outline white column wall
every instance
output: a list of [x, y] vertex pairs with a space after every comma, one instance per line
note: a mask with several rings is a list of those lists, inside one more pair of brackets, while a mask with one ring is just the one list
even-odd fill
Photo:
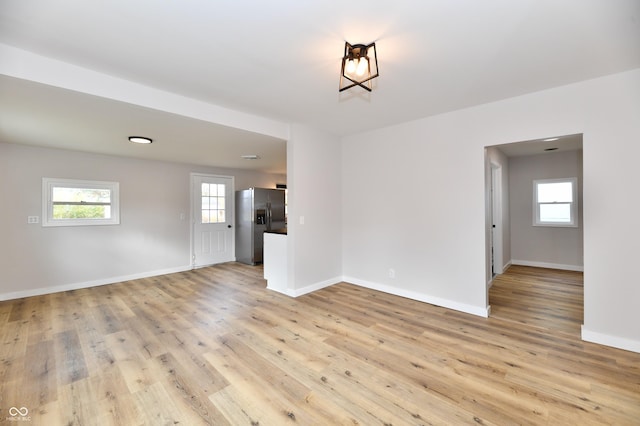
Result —
[[342, 268], [341, 229], [341, 155], [339, 138], [324, 133], [301, 125], [292, 125], [291, 136], [287, 144], [289, 213], [288, 218], [288, 294], [297, 296], [341, 281]]

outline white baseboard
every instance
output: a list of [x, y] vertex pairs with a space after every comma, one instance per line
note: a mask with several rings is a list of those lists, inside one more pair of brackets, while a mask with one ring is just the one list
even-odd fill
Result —
[[488, 288], [491, 288], [493, 284], [494, 279], [499, 275], [502, 275], [512, 264], [512, 262], [510, 261], [504, 266], [503, 266], [501, 270], [494, 271], [495, 273], [495, 275], [489, 280], [488, 284]]
[[486, 318], [488, 318], [490, 310], [489, 306], [483, 308], [471, 305], [465, 304], [450, 300], [436, 297], [425, 294], [381, 284], [358, 279], [351, 277], [343, 277], [343, 281], [363, 287], [406, 298], [427, 303]]
[[338, 283], [342, 282], [342, 277], [336, 277], [324, 281], [309, 285], [299, 289], [287, 289], [284, 291], [278, 291], [287, 295], [295, 298], [330, 286]]
[[638, 353], [640, 353], [640, 341], [610, 335], [592, 331], [587, 329], [584, 325], [582, 325], [581, 334], [582, 340], [590, 342], [604, 345]]
[[191, 265], [180, 267], [158, 270], [123, 276], [112, 277], [96, 280], [50, 287], [42, 287], [40, 288], [0, 294], [0, 301], [10, 300], [28, 297], [55, 293], [81, 289], [117, 283], [132, 280], [187, 271], [192, 269]]
[[521, 260], [517, 260], [513, 259], [509, 264], [524, 266], [528, 266], [544, 268], [564, 270], [574, 271], [578, 271], [583, 272], [584, 270], [584, 266], [578, 265], [557, 264], [555, 263], [541, 262]]
[[507, 264], [502, 266], [498, 265], [494, 265], [494, 271], [496, 275], [500, 275], [503, 274], [506, 269], [512, 264], [510, 260]]
[[503, 271], [505, 271], [512, 265], [512, 261], [510, 261], [505, 265], [503, 266], [502, 271], [502, 272], [499, 273], [501, 274], [505, 272]]
[[285, 289], [287, 290], [270, 289], [292, 297], [297, 297], [343, 282], [378, 291], [447, 308], [487, 318], [490, 312], [490, 306], [482, 308], [453, 301], [446, 299], [439, 298], [420, 293], [362, 280], [352, 277], [337, 277], [327, 280], [297, 289]]

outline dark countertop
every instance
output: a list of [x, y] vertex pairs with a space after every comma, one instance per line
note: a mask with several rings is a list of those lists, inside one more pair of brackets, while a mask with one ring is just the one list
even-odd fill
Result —
[[284, 228], [274, 229], [270, 230], [266, 230], [263, 232], [268, 233], [284, 235], [287, 235], [287, 229], [286, 227]]

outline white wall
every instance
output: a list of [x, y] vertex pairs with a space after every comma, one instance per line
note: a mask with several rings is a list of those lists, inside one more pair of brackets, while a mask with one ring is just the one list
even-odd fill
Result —
[[346, 138], [343, 145], [343, 206], [344, 211], [343, 236], [343, 265], [345, 280], [368, 287], [480, 315], [487, 315], [485, 268], [485, 215], [484, 148], [481, 144], [477, 150], [465, 149], [470, 141], [451, 120], [452, 114], [436, 117]]
[[[640, 176], [637, 160], [640, 156], [640, 73], [640, 69], [428, 118], [346, 138], [343, 142], [343, 272], [354, 282], [414, 297], [477, 314], [487, 311], [485, 240], [485, 170], [484, 147], [557, 135], [583, 133], [585, 309], [583, 338], [640, 351], [640, 310], [638, 306], [640, 295], [636, 268], [640, 229], [634, 225], [640, 206], [637, 188]], [[388, 277], [388, 268], [395, 269], [396, 279]]]
[[300, 295], [341, 281], [342, 270], [341, 241], [341, 199], [340, 195], [341, 175], [340, 142], [338, 138], [301, 125], [294, 125], [291, 129], [291, 137], [287, 144], [289, 204], [288, 237], [288, 257], [289, 272], [288, 293], [292, 295]]
[[[2, 197], [0, 212], [0, 300], [70, 288], [75, 288], [118, 281], [139, 276], [146, 276], [190, 268], [189, 194], [190, 172], [199, 172], [235, 176], [236, 189], [254, 186], [275, 187], [275, 183], [285, 183], [285, 176], [141, 160], [0, 143], [0, 193]], [[120, 188], [121, 224], [113, 226], [44, 228], [40, 225], [27, 224], [27, 216], [42, 216], [41, 199], [42, 177], [119, 181]], [[180, 213], [185, 213], [185, 220], [181, 220]]]
[[[512, 263], [517, 264], [575, 270], [583, 270], [583, 241], [582, 188], [582, 151], [570, 151], [510, 158], [509, 176], [512, 248]], [[578, 227], [547, 227], [533, 226], [533, 180], [541, 179], [570, 178], [577, 177], [578, 194], [577, 213]]]

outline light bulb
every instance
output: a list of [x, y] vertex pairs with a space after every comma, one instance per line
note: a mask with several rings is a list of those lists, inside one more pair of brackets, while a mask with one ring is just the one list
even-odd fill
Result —
[[356, 71], [357, 76], [363, 76], [367, 70], [368, 68], [368, 59], [365, 57], [361, 57], [358, 64]]
[[347, 62], [347, 64], [345, 68], [346, 73], [351, 74], [353, 74], [356, 70], [356, 64], [353, 58], [350, 58]]

